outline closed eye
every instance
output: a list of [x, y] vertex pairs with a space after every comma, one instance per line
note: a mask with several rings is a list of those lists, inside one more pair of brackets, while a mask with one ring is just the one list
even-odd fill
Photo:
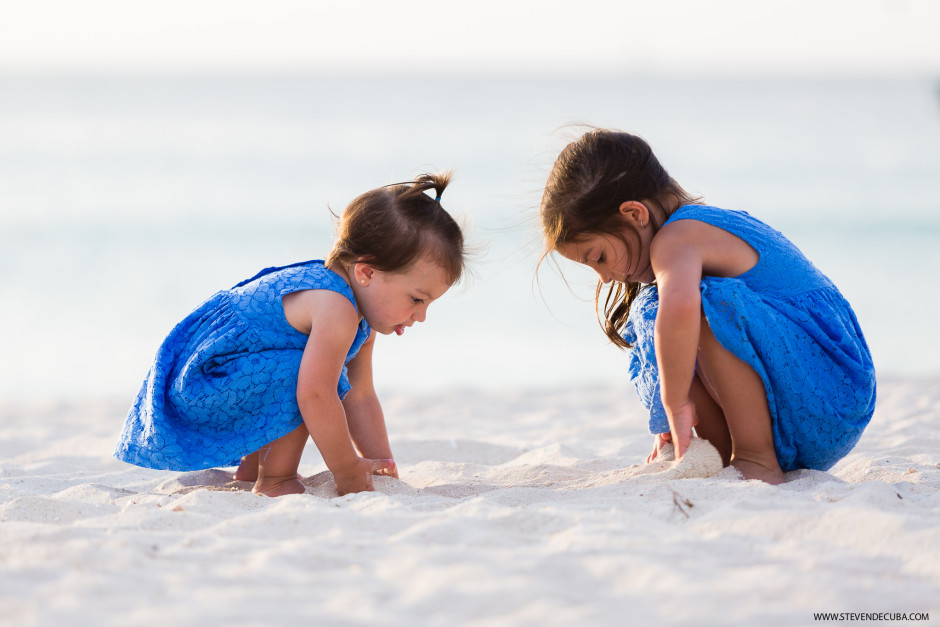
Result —
[[414, 304], [423, 304], [425, 301], [425, 299], [418, 298], [412, 297], [412, 300]]

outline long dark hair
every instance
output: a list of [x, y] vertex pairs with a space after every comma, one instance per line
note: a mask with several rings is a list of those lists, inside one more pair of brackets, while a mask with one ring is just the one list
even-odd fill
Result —
[[[649, 225], [655, 234], [674, 209], [681, 205], [700, 202], [702, 198], [692, 197], [672, 178], [654, 155], [648, 143], [638, 136], [627, 133], [602, 129], [592, 129], [564, 148], [554, 163], [542, 196], [540, 212], [542, 229], [545, 242], [539, 264], [560, 245], [572, 242], [579, 237], [593, 234], [614, 235], [621, 238], [628, 247], [639, 245], [639, 234], [626, 226], [619, 209], [622, 203], [631, 200], [654, 204], [661, 209], [662, 221], [651, 210]], [[605, 333], [614, 344], [625, 349], [632, 346], [621, 337], [631, 305], [641, 288], [639, 283], [613, 281], [603, 302], [604, 318], [601, 322], [601, 296], [603, 284], [599, 279], [595, 296], [595, 306], [599, 321]]]
[[[426, 256], [444, 269], [451, 284], [457, 282], [463, 273], [465, 265], [464, 237], [455, 219], [440, 205], [442, 195], [453, 175], [449, 172], [419, 175], [413, 181], [393, 184], [374, 189], [355, 198], [338, 217], [337, 239], [326, 260], [327, 266], [336, 263], [348, 266], [359, 261], [366, 261], [377, 269], [387, 272], [404, 272], [418, 258]], [[434, 190], [434, 197], [428, 194], [428, 190]]]

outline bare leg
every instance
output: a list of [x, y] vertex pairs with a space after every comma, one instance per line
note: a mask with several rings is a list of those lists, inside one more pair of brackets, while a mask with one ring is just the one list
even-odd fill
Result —
[[693, 402], [698, 419], [698, 423], [694, 430], [699, 437], [708, 441], [717, 449], [721, 456], [723, 465], [727, 466], [731, 463], [732, 449], [732, 443], [726, 420], [723, 411], [709, 393], [697, 374], [693, 380], [690, 392], [690, 398]]
[[[247, 481], [254, 482], [257, 480], [259, 472], [258, 468], [261, 449], [241, 458], [239, 467], [233, 475], [233, 479], [237, 481]], [[297, 472], [298, 481], [304, 478]]]
[[257, 480], [258, 474], [258, 468], [259, 450], [241, 458], [240, 464], [232, 478], [237, 481], [249, 481], [253, 482]]
[[750, 366], [720, 345], [703, 316], [702, 320], [698, 362], [699, 378], [724, 415], [731, 441], [731, 463], [748, 479], [759, 479], [771, 484], [779, 484], [786, 481], [776, 457], [771, 424], [771, 418], [765, 390], [761, 378]]
[[306, 426], [302, 424], [295, 430], [260, 449], [257, 453], [258, 457], [258, 476], [252, 492], [270, 496], [303, 493], [305, 489], [299, 478], [297, 471], [302, 453], [309, 434]]

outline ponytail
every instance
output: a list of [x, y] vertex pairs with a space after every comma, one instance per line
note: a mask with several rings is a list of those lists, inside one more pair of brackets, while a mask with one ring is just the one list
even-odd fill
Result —
[[[431, 174], [421, 174], [412, 181], [387, 185], [364, 193], [352, 201], [338, 218], [337, 239], [326, 261], [327, 266], [335, 263], [348, 266], [363, 260], [383, 272], [405, 272], [417, 258], [427, 257], [442, 267], [451, 283], [459, 281], [465, 266], [464, 238], [460, 227], [449, 213], [441, 207], [440, 198], [453, 177], [450, 171]], [[435, 198], [428, 195], [427, 190], [434, 190]]]

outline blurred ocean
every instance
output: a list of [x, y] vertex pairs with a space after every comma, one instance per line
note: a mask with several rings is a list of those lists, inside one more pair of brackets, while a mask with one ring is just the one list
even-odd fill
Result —
[[325, 256], [333, 234], [328, 206], [339, 212], [354, 196], [373, 187], [410, 178], [423, 170], [454, 168], [457, 175], [442, 204], [470, 224], [469, 236], [481, 251], [472, 265], [475, 277], [431, 307], [428, 320], [400, 337], [381, 337], [376, 352], [376, 383], [380, 391], [609, 383], [625, 380], [625, 356], [607, 343], [594, 320], [592, 277], [580, 269], [563, 265], [570, 289], [547, 264], [534, 282], [539, 243], [535, 220], [542, 184], [558, 151], [575, 132], [564, 126], [574, 121], [619, 128], [645, 136], [676, 180], [714, 205], [747, 210], [787, 234], [842, 290], [857, 312], [881, 374], [931, 376], [940, 373], [937, 282], [940, 275], [940, 103], [936, 81], [921, 79], [743, 79], [622, 77], [590, 78], [289, 77], [7, 77], [0, 77], [0, 272], [2, 276], [0, 399], [134, 396], [160, 341], [173, 325], [210, 294], [266, 267]]

